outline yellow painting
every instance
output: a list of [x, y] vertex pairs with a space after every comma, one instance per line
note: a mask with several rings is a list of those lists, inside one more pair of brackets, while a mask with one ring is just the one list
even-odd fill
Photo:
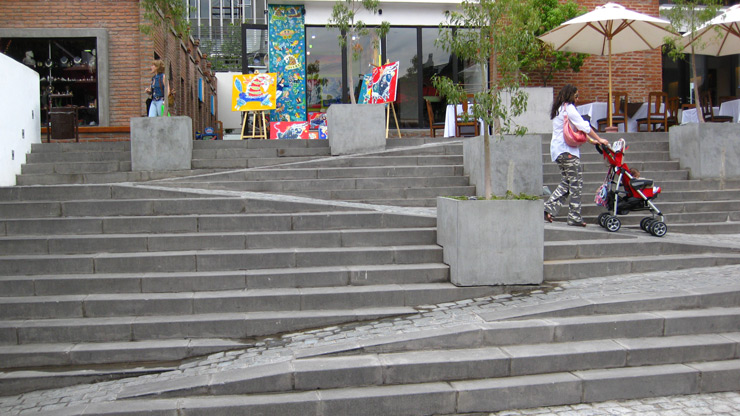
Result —
[[277, 88], [276, 83], [277, 78], [275, 73], [260, 73], [256, 74], [235, 75], [233, 78], [232, 99], [232, 111], [256, 111], [276, 109], [276, 92]]

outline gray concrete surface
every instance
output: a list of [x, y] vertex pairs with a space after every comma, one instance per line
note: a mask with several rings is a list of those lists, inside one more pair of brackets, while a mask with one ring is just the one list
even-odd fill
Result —
[[327, 111], [328, 139], [332, 155], [345, 155], [385, 149], [385, 133], [384, 129], [385, 111], [385, 106], [376, 104], [342, 104], [329, 107]]
[[[737, 284], [740, 266], [724, 266], [711, 268], [631, 274], [547, 284], [541, 289], [535, 289], [512, 295], [500, 295], [420, 307], [415, 315], [328, 327], [265, 338], [245, 349], [218, 353], [182, 363], [176, 370], [119, 380], [28, 393], [23, 395], [0, 397], [0, 414], [32, 414], [45, 411], [49, 414], [59, 414], [66, 408], [89, 404], [116, 404], [118, 395], [126, 389], [144, 388], [152, 383], [182, 383], [195, 378], [219, 373], [223, 371], [251, 368], [261, 364], [287, 362], [292, 358], [317, 348], [324, 348], [354, 340], [366, 340], [393, 335], [400, 338], [481, 322], [483, 314], [489, 320], [497, 314], [505, 316], [518, 308], [530, 308], [554, 302], [573, 302], [581, 299], [612, 298], [634, 294], [668, 294], [696, 288], [719, 287]], [[647, 416], [688, 415], [740, 415], [740, 392], [666, 397], [520, 410], [509, 410], [491, 414], [496, 416], [543, 415], [601, 415], [624, 414]], [[740, 248], [740, 235], [695, 235], [690, 237], [695, 243]], [[663, 238], [684, 239], [682, 235], [670, 234]], [[553, 224], [545, 227], [566, 228], [565, 224]]]
[[192, 118], [185, 116], [176, 116], [174, 117], [145, 117], [131, 118], [130, 122], [131, 138], [131, 162], [133, 171], [156, 171], [187, 170], [191, 169], [193, 141]]
[[740, 126], [736, 123], [692, 123], [671, 128], [669, 132], [670, 150], [670, 159], [678, 159], [682, 168], [690, 170], [690, 177], [694, 179], [719, 178], [723, 179], [740, 177], [740, 162], [737, 156], [740, 152]]

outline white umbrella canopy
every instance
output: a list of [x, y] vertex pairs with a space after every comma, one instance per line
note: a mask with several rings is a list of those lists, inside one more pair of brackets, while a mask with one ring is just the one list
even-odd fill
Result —
[[683, 50], [684, 53], [692, 53], [716, 56], [723, 56], [727, 55], [740, 54], [740, 5], [735, 5], [726, 10], [724, 13], [716, 17], [700, 28], [693, 33], [689, 32], [684, 35], [683, 40], [686, 46]]
[[615, 54], [653, 49], [663, 45], [665, 36], [679, 36], [671, 31], [669, 21], [637, 12], [615, 3], [608, 3], [602, 6], [596, 7], [593, 11], [577, 17], [566, 22], [539, 37], [543, 41], [550, 44], [557, 51], [585, 53], [609, 57], [609, 82], [608, 123], [611, 127], [612, 78], [611, 56]]

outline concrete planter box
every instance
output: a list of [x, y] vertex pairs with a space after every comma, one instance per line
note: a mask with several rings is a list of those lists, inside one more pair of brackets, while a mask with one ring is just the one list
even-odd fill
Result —
[[177, 117], [148, 117], [132, 118], [130, 122], [131, 134], [131, 159], [133, 171], [156, 171], [187, 170], [191, 169], [193, 141], [192, 118], [185, 116]]
[[384, 150], [386, 142], [385, 137], [385, 106], [377, 104], [333, 104], [327, 109], [328, 139], [332, 155], [343, 155]]
[[681, 168], [689, 168], [691, 179], [707, 179], [711, 178], [726, 179], [733, 179], [740, 178], [740, 160], [738, 156], [740, 152], [740, 123], [696, 123], [671, 127], [669, 130], [670, 158], [679, 160]]
[[451, 282], [458, 286], [541, 284], [543, 280], [544, 243], [544, 224], [542, 218], [542, 200], [458, 200], [439, 196], [437, 200], [437, 243], [443, 247], [444, 262], [450, 266]]
[[[536, 135], [512, 136], [506, 135], [501, 141], [494, 137], [490, 137], [490, 150], [492, 178], [492, 190], [495, 195], [504, 196], [508, 189], [516, 194], [523, 193], [531, 195], [542, 195], [543, 164], [542, 159], [542, 149], [543, 135]], [[464, 166], [464, 173], [470, 177], [470, 183], [477, 187], [477, 195], [481, 195], [485, 192], [484, 147], [483, 136], [463, 140]]]
[[[552, 121], [549, 116], [553, 100], [553, 87], [527, 87], [522, 89], [528, 94], [527, 107], [524, 113], [519, 116], [512, 118], [513, 122], [520, 126], [526, 127], [529, 134], [541, 134], [543, 133], [552, 134]], [[508, 95], [504, 93], [503, 100], [507, 106], [510, 102]]]

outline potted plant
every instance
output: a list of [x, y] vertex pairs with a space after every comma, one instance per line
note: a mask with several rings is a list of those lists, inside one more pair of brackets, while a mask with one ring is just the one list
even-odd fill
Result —
[[[384, 121], [385, 117], [384, 105], [372, 104], [357, 104], [355, 95], [353, 91], [349, 91], [351, 104], [332, 104], [327, 111], [328, 135], [332, 155], [357, 153], [367, 151], [382, 150], [385, 146]], [[359, 38], [370, 34], [370, 30], [364, 22], [357, 17], [360, 12], [377, 13], [379, 9], [379, 0], [337, 0], [333, 7], [331, 16], [328, 21], [327, 28], [339, 29], [338, 41], [341, 48], [347, 51], [346, 55], [351, 59], [348, 63], [349, 85], [354, 85], [354, 79], [352, 67], [353, 62], [358, 61], [363, 51]], [[375, 30], [375, 45], [389, 30], [390, 24], [384, 21]]]
[[[438, 198], [437, 210], [438, 230], [438, 243], [443, 246], [445, 262], [450, 265], [452, 282], [457, 285], [537, 284], [542, 282], [544, 228], [541, 216], [542, 201], [536, 197], [524, 198], [522, 194], [540, 195], [542, 187], [542, 135], [525, 135], [526, 129], [516, 124], [513, 120], [527, 109], [527, 94], [521, 88], [527, 76], [519, 71], [522, 57], [536, 42], [533, 31], [538, 20], [530, 0], [464, 0], [457, 11], [448, 12], [447, 21], [442, 26], [437, 44], [449, 52], [476, 65], [480, 72], [481, 85], [475, 95], [471, 117], [483, 121], [482, 136], [464, 140], [465, 171], [471, 176], [471, 182], [484, 189], [483, 198]], [[433, 84], [450, 103], [456, 104], [466, 98], [466, 90], [446, 77], [434, 77]], [[490, 129], [497, 140], [496, 149], [492, 148]], [[508, 198], [494, 197], [507, 194]]]
[[[191, 168], [192, 158], [192, 142], [193, 138], [192, 119], [186, 116], [178, 117], [147, 117], [131, 118], [130, 122], [131, 132], [131, 152], [132, 170], [137, 171], [168, 170], [183, 170]], [[186, 35], [188, 31], [188, 25], [186, 17], [187, 9], [184, 2], [167, 0], [142, 0], [140, 4], [143, 10], [143, 16], [145, 23], [140, 26], [141, 31], [151, 37], [153, 41], [160, 35], [163, 39], [164, 52], [162, 55], [166, 70], [170, 68], [168, 55], [170, 31], [174, 31], [176, 38], [180, 38]], [[165, 98], [163, 115], [169, 114], [169, 100]], [[167, 76], [167, 85], [171, 82]]]

